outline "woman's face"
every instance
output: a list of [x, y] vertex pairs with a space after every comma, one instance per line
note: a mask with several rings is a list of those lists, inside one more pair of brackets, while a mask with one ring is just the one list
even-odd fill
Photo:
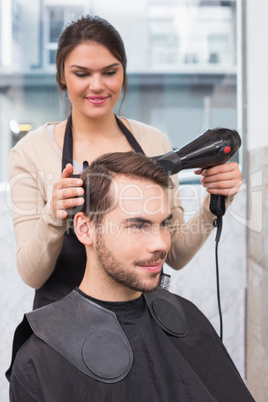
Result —
[[64, 78], [63, 82], [66, 86], [73, 110], [76, 114], [81, 114], [90, 118], [96, 118], [105, 117], [108, 113], [113, 113], [113, 109], [120, 96], [122, 88], [124, 76], [123, 67], [119, 60], [113, 56], [107, 48], [95, 42], [88, 41], [80, 44], [66, 56], [64, 67]]

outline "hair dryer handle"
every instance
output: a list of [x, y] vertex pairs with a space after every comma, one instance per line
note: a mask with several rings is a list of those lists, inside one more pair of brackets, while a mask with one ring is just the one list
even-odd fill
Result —
[[220, 217], [224, 215], [225, 213], [225, 196], [221, 195], [217, 195], [211, 194], [210, 197], [210, 210], [212, 213], [218, 217]]

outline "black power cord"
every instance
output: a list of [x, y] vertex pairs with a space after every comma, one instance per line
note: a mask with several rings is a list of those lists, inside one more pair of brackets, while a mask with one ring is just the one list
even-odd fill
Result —
[[220, 289], [219, 269], [218, 256], [218, 246], [221, 234], [222, 228], [222, 216], [220, 216], [215, 219], [213, 223], [216, 228], [217, 226], [217, 229], [215, 241], [216, 242], [215, 249], [216, 272], [216, 276], [217, 294], [218, 307], [220, 324], [220, 339], [223, 340], [223, 323], [221, 306]]
[[214, 219], [213, 224], [217, 229], [215, 241], [216, 241], [215, 251], [216, 267], [216, 273], [217, 293], [218, 307], [220, 323], [220, 339], [223, 340], [223, 325], [221, 305], [220, 292], [219, 268], [218, 259], [218, 246], [221, 235], [222, 229], [222, 217], [225, 213], [225, 196], [219, 195], [210, 195], [210, 211], [218, 217]]
[[[220, 324], [220, 339], [223, 340], [223, 324], [221, 304], [220, 291], [219, 267], [218, 258], [218, 246], [221, 235], [222, 229], [222, 217], [225, 213], [225, 197], [221, 195], [210, 195], [210, 211], [218, 217], [214, 219], [213, 224], [217, 229], [215, 241], [216, 241], [215, 249], [216, 271], [216, 280], [217, 294], [218, 308]], [[160, 287], [168, 290], [170, 285], [170, 275], [164, 273], [162, 267]]]

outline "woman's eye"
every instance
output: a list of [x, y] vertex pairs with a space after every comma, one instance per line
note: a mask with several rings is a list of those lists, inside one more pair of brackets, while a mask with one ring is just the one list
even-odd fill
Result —
[[75, 72], [75, 75], [78, 77], [82, 78], [87, 76], [89, 74], [82, 72]]
[[110, 76], [115, 74], [117, 72], [115, 70], [112, 70], [105, 72], [105, 76], [106, 75]]

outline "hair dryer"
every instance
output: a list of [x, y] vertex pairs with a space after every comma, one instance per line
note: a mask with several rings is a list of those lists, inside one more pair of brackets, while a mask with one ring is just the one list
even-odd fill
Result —
[[[213, 129], [207, 129], [199, 136], [191, 142], [180, 149], [166, 153], [166, 154], [157, 156], [153, 158], [155, 161], [163, 167], [166, 173], [171, 175], [179, 172], [184, 169], [199, 168], [208, 168], [217, 165], [223, 164], [228, 161], [234, 156], [241, 145], [241, 139], [238, 133], [234, 129], [220, 128]], [[212, 195], [210, 205], [211, 212], [218, 216], [224, 215], [225, 211], [225, 200], [224, 196], [217, 196]]]
[[[153, 158], [156, 162], [162, 166], [167, 174], [171, 175], [179, 172], [184, 169], [197, 168], [208, 168], [217, 165], [223, 164], [228, 161], [234, 156], [241, 145], [241, 139], [238, 133], [234, 129], [220, 128], [206, 130], [197, 138], [182, 148]], [[218, 244], [220, 239], [222, 228], [222, 217], [225, 212], [225, 197], [221, 195], [210, 195], [210, 211], [218, 217], [214, 220], [214, 224], [217, 228], [216, 239], [216, 267], [217, 289], [218, 304], [220, 321], [220, 338], [222, 339], [223, 326], [222, 321], [222, 316], [220, 298], [219, 272], [218, 263]], [[161, 286], [168, 288], [166, 284], [168, 275], [162, 274]]]

